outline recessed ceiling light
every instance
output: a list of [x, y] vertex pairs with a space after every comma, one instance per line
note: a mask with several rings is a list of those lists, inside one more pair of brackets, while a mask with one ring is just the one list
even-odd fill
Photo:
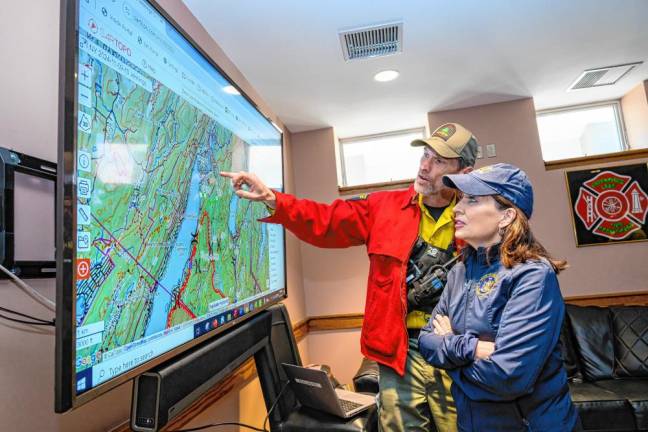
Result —
[[235, 87], [231, 85], [228, 85], [223, 88], [223, 90], [227, 93], [233, 95], [240, 95], [240, 93]]
[[378, 73], [374, 75], [374, 80], [380, 82], [386, 82], [391, 81], [395, 79], [399, 76], [399, 72], [395, 70], [387, 70], [379, 72]]

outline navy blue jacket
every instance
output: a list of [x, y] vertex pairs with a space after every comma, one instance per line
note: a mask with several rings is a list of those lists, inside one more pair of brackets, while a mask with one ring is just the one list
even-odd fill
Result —
[[[457, 263], [450, 272], [445, 290], [432, 315], [448, 315], [455, 335], [442, 336], [434, 335], [432, 321], [421, 331], [419, 338], [419, 350], [426, 360], [434, 366], [446, 369], [453, 380], [452, 393], [456, 403], [459, 431], [572, 431], [578, 417], [571, 400], [559, 345], [559, 336], [564, 313], [564, 304], [555, 273], [547, 261], [531, 261], [506, 269], [500, 262], [497, 247], [490, 250], [488, 260], [484, 249], [466, 251], [465, 263]], [[477, 340], [495, 342], [495, 350], [488, 360], [474, 360]]]

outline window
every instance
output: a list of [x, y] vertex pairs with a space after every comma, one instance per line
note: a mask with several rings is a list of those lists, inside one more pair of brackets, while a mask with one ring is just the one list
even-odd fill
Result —
[[627, 150], [619, 102], [607, 102], [605, 103], [543, 111], [537, 112], [537, 121], [543, 158], [545, 162], [604, 154], [613, 153]]
[[412, 140], [423, 138], [425, 129], [419, 128], [352, 138], [340, 139], [340, 153], [342, 176], [342, 186], [354, 186], [397, 181], [415, 178], [421, 154], [421, 148], [409, 146]]

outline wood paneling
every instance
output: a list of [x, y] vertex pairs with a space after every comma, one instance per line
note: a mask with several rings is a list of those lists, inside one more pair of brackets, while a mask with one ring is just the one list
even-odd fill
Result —
[[648, 305], [648, 291], [642, 291], [640, 292], [627, 292], [608, 294], [602, 294], [581, 296], [566, 297], [564, 302], [581, 306], [609, 306], [632, 305]]
[[308, 320], [308, 331], [314, 331], [335, 330], [354, 329], [361, 328], [364, 315], [363, 313], [356, 313], [352, 314], [344, 314], [320, 316], [313, 317]]
[[[607, 294], [599, 294], [583, 296], [575, 296], [565, 297], [565, 302], [571, 304], [583, 306], [609, 306], [632, 305], [648, 305], [648, 291], [638, 291], [634, 292], [627, 292]], [[344, 314], [319, 316], [311, 317], [308, 321], [308, 327], [309, 331], [337, 330], [356, 329], [361, 328], [364, 315], [363, 313], [357, 313], [353, 314]]]
[[307, 318], [294, 325], [293, 327], [293, 331], [295, 338], [298, 343], [307, 336], [309, 329], [309, 319]]

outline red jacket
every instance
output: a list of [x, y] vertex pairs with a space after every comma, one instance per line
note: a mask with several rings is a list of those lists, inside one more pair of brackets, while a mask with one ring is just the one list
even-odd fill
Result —
[[315, 246], [329, 248], [339, 248], [366, 244], [370, 262], [364, 317], [361, 335], [361, 351], [367, 357], [392, 368], [403, 376], [408, 346], [408, 336], [406, 326], [407, 305], [405, 280], [409, 255], [418, 235], [421, 212], [414, 190], [412, 186], [407, 190], [375, 192], [363, 199], [337, 200], [328, 205], [304, 199], [298, 199], [291, 195], [276, 192], [276, 208], [273, 215], [262, 221], [281, 224], [299, 238]]

